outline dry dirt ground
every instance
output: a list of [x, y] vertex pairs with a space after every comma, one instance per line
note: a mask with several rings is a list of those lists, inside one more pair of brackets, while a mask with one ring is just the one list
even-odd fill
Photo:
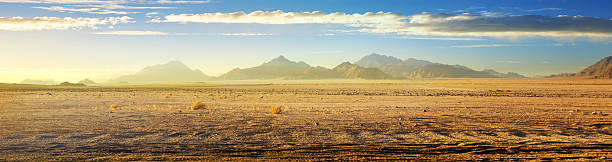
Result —
[[[404, 159], [437, 160], [514, 160], [519, 159], [562, 160], [612, 160], [612, 80], [498, 79], [450, 79], [418, 81], [357, 81], [281, 82], [269, 84], [255, 83], [232, 83], [130, 86], [68, 87], [0, 84], [0, 161], [13, 160], [282, 160], [290, 159], [313, 160], [381, 160]], [[188, 109], [195, 100], [206, 104], [206, 109], [192, 110]], [[282, 106], [281, 114], [270, 114], [270, 106]]]

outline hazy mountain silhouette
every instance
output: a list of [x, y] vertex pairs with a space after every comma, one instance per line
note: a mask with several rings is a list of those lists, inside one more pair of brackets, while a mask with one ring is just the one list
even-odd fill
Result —
[[234, 69], [227, 73], [219, 77], [219, 79], [228, 80], [236, 80], [259, 79], [280, 79], [288, 77], [299, 77], [297, 75], [307, 72], [307, 70], [311, 70], [316, 71], [316, 69], [311, 69], [311, 66], [303, 62], [294, 62], [287, 59], [282, 55], [274, 59], [259, 66], [250, 68], [242, 69], [238, 68]]
[[463, 66], [457, 65], [435, 64], [430, 64], [422, 67], [414, 71], [405, 77], [410, 78], [499, 78], [499, 77], [489, 73], [481, 71], [476, 71]]
[[387, 79], [391, 77], [380, 70], [373, 68], [366, 68], [346, 62], [339, 65], [333, 69], [329, 69], [324, 67], [313, 67], [303, 62], [296, 62], [288, 60], [284, 56], [280, 56], [259, 66], [243, 69], [237, 68], [219, 77], [218, 79], [227, 80], [246, 80], [259, 79], [263, 80], [268, 79], [302, 79], [306, 80], [315, 79]]
[[504, 73], [500, 73], [494, 70], [490, 69], [485, 69], [481, 72], [485, 72], [496, 76], [502, 78], [528, 78], [525, 76], [521, 75], [517, 73], [511, 72]]
[[410, 58], [405, 60], [401, 60], [395, 57], [382, 55], [374, 53], [361, 58], [356, 64], [364, 67], [373, 68], [377, 68], [392, 76], [396, 78], [406, 78], [406, 76], [410, 74], [414, 71], [426, 65], [433, 64], [432, 62]]
[[82, 83], [72, 83], [65, 81], [57, 85], [60, 86], [78, 86], [76, 87], [81, 86], [87, 86], [86, 84]]
[[559, 74], [548, 76], [551, 77], [574, 77], [585, 78], [606, 79], [612, 79], [612, 56], [609, 56], [604, 58], [592, 65], [588, 67], [577, 73], [569, 73]]
[[21, 80], [20, 84], [28, 84], [45, 85], [55, 85], [58, 83], [51, 79], [26, 79], [22, 81]]
[[411, 58], [404, 60], [399, 59], [391, 56], [387, 56], [374, 53], [366, 56], [357, 61], [356, 64], [366, 67], [378, 68], [395, 78], [413, 79], [418, 78], [501, 78], [522, 78], [526, 77], [512, 72], [505, 73], [507, 74], [497, 72], [493, 70], [476, 71], [461, 65], [450, 65], [435, 63], [423, 60], [419, 60]]
[[350, 79], [391, 79], [392, 77], [384, 72], [377, 68], [368, 68], [362, 67], [356, 64], [353, 64], [349, 62], [344, 62], [337, 66], [332, 69], [335, 73], [337, 73], [340, 77]]
[[140, 71], [134, 74], [121, 76], [111, 80], [111, 82], [128, 83], [163, 83], [186, 82], [199, 82], [204, 81], [210, 78], [204, 74], [199, 70], [191, 69], [180, 61], [172, 61], [165, 64], [155, 65], [146, 67]]
[[86, 85], [90, 85], [97, 84], [95, 82], [89, 79], [84, 79], [82, 80], [81, 80], [77, 83], [81, 83]]

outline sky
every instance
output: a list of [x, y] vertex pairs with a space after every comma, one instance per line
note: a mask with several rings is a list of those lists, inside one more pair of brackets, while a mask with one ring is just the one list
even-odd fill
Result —
[[365, 55], [376, 53], [405, 59], [412, 58], [447, 64], [460, 64], [477, 70], [492, 69], [501, 72], [515, 72], [528, 76], [543, 76], [552, 74], [577, 72], [604, 57], [612, 55], [612, 1], [602, 0], [465, 0], [379, 0], [375, 1], [361, 0], [191, 0], [0, 0], [0, 82], [17, 83], [25, 79], [52, 79], [56, 81], [76, 81], [87, 78], [101, 83], [117, 76], [135, 72], [147, 66], [178, 60], [211, 76], [217, 76], [237, 67], [246, 68], [259, 65], [281, 55], [295, 61], [303, 61], [314, 66], [333, 67], [345, 61], [355, 62]]

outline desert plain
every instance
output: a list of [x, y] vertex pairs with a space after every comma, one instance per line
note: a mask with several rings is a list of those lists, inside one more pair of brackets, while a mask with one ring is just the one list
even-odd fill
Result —
[[[108, 85], [78, 87], [0, 84], [0, 161], [43, 160], [281, 160], [388, 160], [404, 159], [425, 160], [612, 160], [612, 80], [582, 79], [433, 79], [429, 80], [396, 81], [337, 80], [331, 81], [267, 81], [219, 82], [184, 84]], [[270, 107], [282, 107], [279, 114], [270, 113]], [[192, 109], [192, 105], [200, 100], [203, 109]]]

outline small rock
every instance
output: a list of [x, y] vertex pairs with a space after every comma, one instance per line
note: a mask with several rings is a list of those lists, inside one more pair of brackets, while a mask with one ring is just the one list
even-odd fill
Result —
[[315, 122], [314, 125], [317, 126], [320, 124], [317, 122]]
[[180, 110], [177, 112], [181, 113], [183, 111]]
[[401, 117], [397, 120], [401, 121], [403, 119]]
[[360, 126], [364, 127], [363, 126], [365, 125], [360, 123]]
[[428, 112], [428, 110], [424, 109], [423, 112]]
[[592, 112], [592, 115], [597, 115], [597, 112]]

